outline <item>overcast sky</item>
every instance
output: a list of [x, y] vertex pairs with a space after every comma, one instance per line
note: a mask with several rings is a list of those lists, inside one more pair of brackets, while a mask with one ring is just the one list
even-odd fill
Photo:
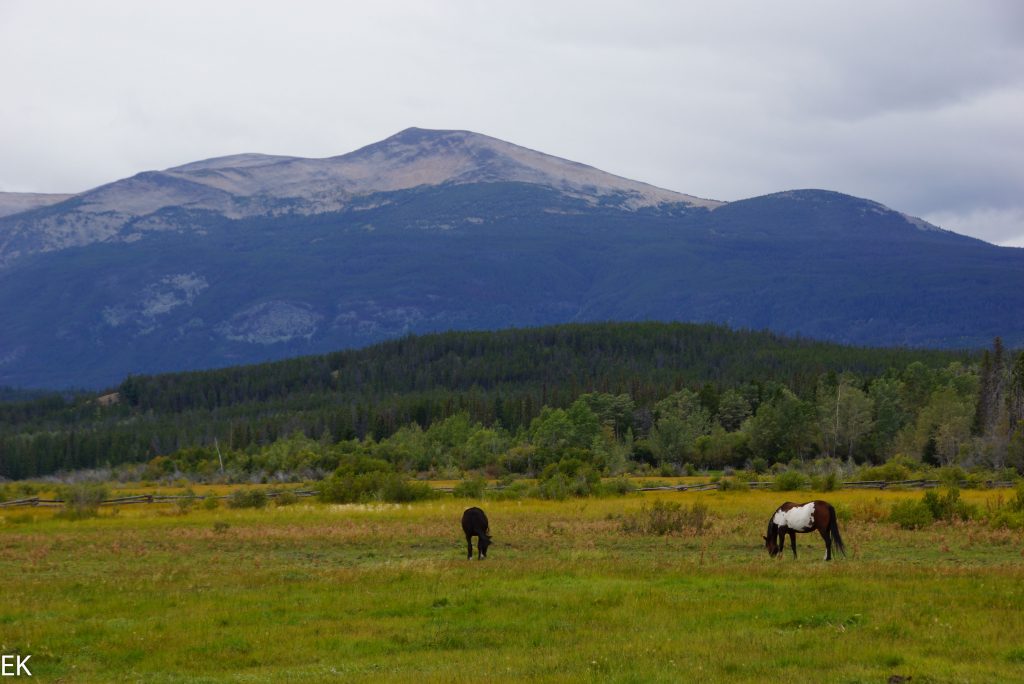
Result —
[[979, 0], [721, 1], [698, 3], [581, 1], [317, 2], [190, 1], [140, 2], [0, 0], [0, 191], [76, 192], [143, 171], [244, 151], [317, 157], [343, 154], [411, 126], [473, 130], [638, 180], [702, 197], [729, 201], [792, 188], [826, 188], [873, 199], [947, 228], [997, 243], [1024, 246], [1024, 2]]

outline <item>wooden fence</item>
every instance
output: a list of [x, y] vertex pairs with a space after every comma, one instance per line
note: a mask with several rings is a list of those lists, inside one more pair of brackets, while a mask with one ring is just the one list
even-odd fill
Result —
[[[114, 498], [102, 501], [100, 505], [107, 506], [115, 506], [141, 504], [169, 503], [185, 500], [201, 501], [207, 499], [228, 499], [232, 495], [166, 495], [144, 494]], [[854, 481], [841, 483], [840, 489], [923, 489], [939, 487], [942, 483], [938, 480], [919, 479], [898, 481]], [[683, 492], [716, 490], [720, 488], [720, 483], [709, 482], [705, 483], [640, 487], [635, 491], [672, 491]], [[0, 503], [0, 508], [29, 506], [34, 507], [62, 507], [66, 502], [62, 499], [45, 499], [38, 497], [30, 497]], [[962, 481], [958, 484], [965, 489], [969, 484], [975, 487], [980, 486], [984, 488], [1011, 488], [1017, 485], [1012, 481], [986, 481], [982, 483], [970, 483]], [[313, 497], [320, 493], [316, 490], [265, 491], [268, 498], [272, 499], [284, 493], [288, 493], [297, 497]], [[771, 480], [743, 483], [748, 489], [771, 490], [775, 484]], [[453, 492], [454, 487], [436, 487], [437, 491], [449, 493]], [[492, 491], [502, 490], [501, 486], [487, 488]]]

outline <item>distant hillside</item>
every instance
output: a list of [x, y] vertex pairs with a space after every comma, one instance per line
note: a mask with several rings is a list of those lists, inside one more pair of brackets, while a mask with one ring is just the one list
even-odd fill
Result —
[[57, 396], [0, 405], [0, 476], [20, 477], [70, 469], [144, 460], [188, 446], [211, 444], [216, 437], [224, 449], [245, 449], [299, 430], [315, 438], [385, 437], [412, 421], [425, 426], [461, 411], [486, 424], [499, 424], [513, 431], [529, 424], [543, 406], [566, 406], [586, 391], [630, 395], [641, 409], [683, 386], [715, 392], [744, 385], [753, 399], [783, 384], [809, 398], [822, 375], [850, 371], [866, 379], [919, 362], [926, 368], [943, 367], [954, 361], [971, 362], [974, 358], [966, 353], [897, 349], [854, 348], [806, 340], [787, 339], [767, 332], [734, 331], [715, 325], [633, 323], [625, 324], [580, 324], [531, 329], [411, 336], [363, 349], [213, 371], [131, 377], [101, 399], [85, 395], [70, 403]]
[[997, 335], [1013, 346], [1024, 345], [1024, 249], [1002, 248], [952, 233], [865, 199], [822, 190], [789, 191], [725, 204], [658, 188], [471, 132], [410, 130], [346, 155], [318, 160], [245, 154], [139, 174], [43, 207], [0, 217], [0, 385], [52, 388], [109, 386], [129, 375], [224, 367], [358, 347], [406, 335], [452, 330], [487, 330], [609, 320], [710, 322], [858, 345], [981, 348]]

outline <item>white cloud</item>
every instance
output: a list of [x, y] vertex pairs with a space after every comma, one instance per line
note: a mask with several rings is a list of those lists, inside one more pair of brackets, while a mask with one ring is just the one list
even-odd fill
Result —
[[1017, 207], [1005, 209], [977, 208], [965, 212], [947, 211], [935, 212], [924, 217], [928, 222], [958, 233], [975, 236], [998, 245], [1018, 247], [1024, 247], [1024, 209]]

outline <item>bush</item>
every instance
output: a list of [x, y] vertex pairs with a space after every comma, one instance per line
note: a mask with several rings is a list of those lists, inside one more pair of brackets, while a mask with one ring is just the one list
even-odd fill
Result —
[[108, 497], [108, 492], [105, 486], [101, 484], [78, 484], [65, 487], [57, 493], [64, 500], [64, 510], [58, 516], [65, 519], [80, 519], [97, 516], [100, 505]]
[[401, 503], [436, 498], [439, 494], [427, 484], [409, 481], [399, 474], [376, 471], [357, 474], [337, 474], [321, 482], [319, 497], [322, 501], [336, 503], [363, 503], [375, 501]]
[[993, 514], [988, 520], [989, 526], [993, 529], [998, 529], [1019, 530], [1024, 529], [1024, 514], [1007, 510], [1000, 510]]
[[1017, 484], [1015, 494], [1008, 503], [1009, 508], [1013, 511], [1018, 512], [1024, 512], [1024, 481], [1022, 481]]
[[458, 498], [475, 499], [483, 499], [487, 483], [483, 478], [462, 479], [454, 488], [453, 495]]
[[804, 474], [795, 470], [787, 470], [777, 475], [773, 483], [773, 489], [776, 491], [789, 491], [805, 489], [809, 486], [810, 482], [809, 478]]
[[569, 478], [563, 473], [554, 473], [553, 475], [541, 481], [538, 485], [537, 494], [540, 498], [554, 500], [563, 500], [568, 498], [573, 492], [573, 488]]
[[916, 529], [930, 525], [934, 522], [934, 517], [930, 509], [923, 501], [906, 499], [895, 503], [890, 511], [889, 520], [903, 529]]
[[634, 492], [637, 488], [636, 484], [631, 480], [623, 477], [619, 477], [600, 482], [596, 488], [595, 493], [602, 496], [622, 496]]
[[540, 498], [558, 500], [562, 500], [572, 496], [581, 497], [591, 495], [599, 489], [600, 481], [600, 474], [590, 466], [579, 459], [569, 458], [547, 465], [539, 477], [537, 493]]
[[945, 486], [952, 488], [958, 487], [960, 483], [968, 479], [967, 473], [960, 466], [948, 466], [937, 469], [935, 473], [935, 478], [939, 480]]
[[213, 510], [217, 509], [220, 505], [220, 500], [214, 496], [208, 496], [203, 502], [203, 508], [206, 510]]
[[865, 467], [860, 470], [858, 474], [859, 479], [867, 481], [885, 481], [890, 482], [907, 480], [912, 478], [913, 473], [909, 459], [899, 456], [895, 456], [884, 464], [877, 466]]
[[269, 499], [266, 493], [259, 489], [251, 489], [247, 490], [235, 490], [227, 499], [227, 504], [229, 508], [264, 508], [267, 504]]
[[279, 507], [292, 505], [298, 502], [299, 498], [292, 490], [285, 490], [278, 493], [274, 498], [275, 506]]
[[840, 487], [841, 482], [839, 477], [835, 472], [820, 476], [811, 477], [811, 487], [817, 491], [834, 491]]
[[708, 507], [704, 504], [697, 502], [687, 508], [676, 502], [657, 500], [649, 509], [645, 504], [638, 513], [623, 518], [622, 528], [625, 533], [662, 536], [677, 533], [687, 532], [698, 535], [702, 534], [709, 525]]
[[930, 511], [934, 519], [939, 520], [952, 521], [957, 519], [962, 520], [970, 520], [974, 515], [976, 511], [960, 498], [959, 489], [953, 486], [947, 489], [946, 493], [941, 495], [932, 490], [926, 492], [922, 502]]
[[719, 491], [748, 491], [750, 488], [747, 482], [734, 478], [722, 478], [717, 481]]
[[513, 481], [501, 489], [490, 492], [490, 497], [496, 500], [517, 500], [538, 494], [537, 493], [535, 486], [525, 481]]

